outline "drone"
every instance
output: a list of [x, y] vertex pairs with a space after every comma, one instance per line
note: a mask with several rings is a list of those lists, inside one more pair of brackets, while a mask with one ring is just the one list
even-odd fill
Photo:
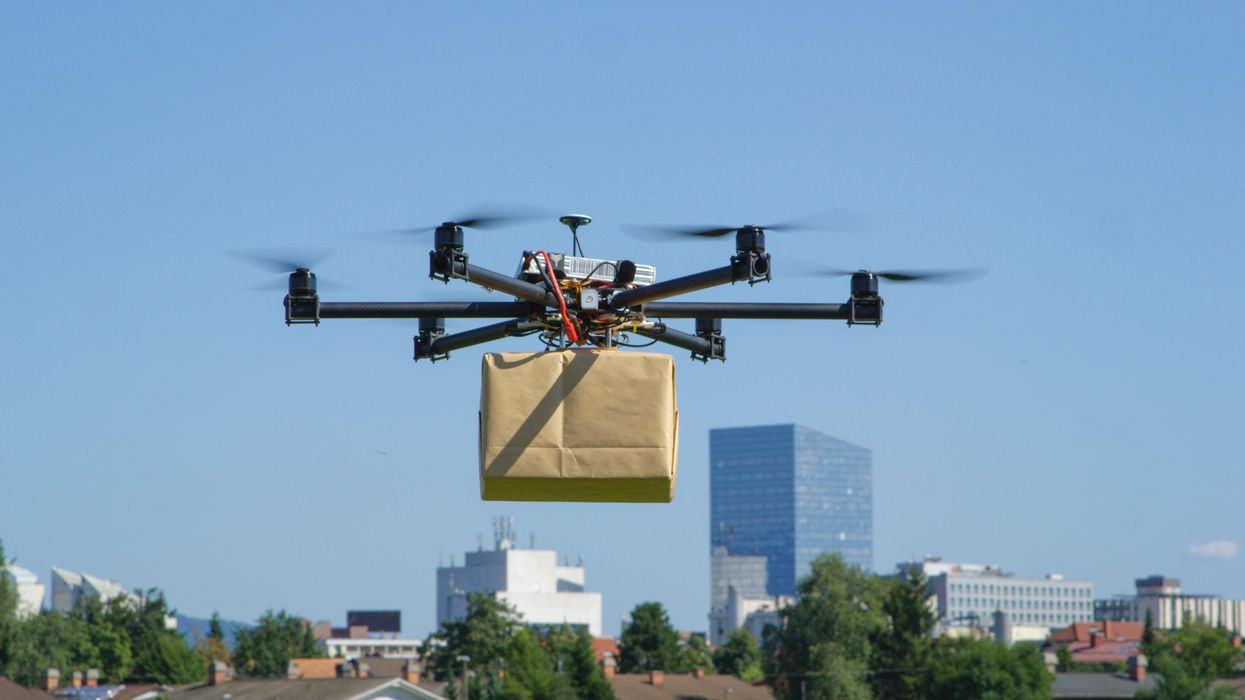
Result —
[[[537, 335], [548, 349], [638, 347], [662, 343], [690, 351], [693, 361], [726, 360], [726, 339], [722, 332], [723, 319], [840, 320], [852, 325], [881, 325], [884, 301], [879, 294], [879, 278], [895, 282], [956, 281], [979, 274], [973, 270], [919, 271], [822, 270], [820, 274], [850, 277], [850, 296], [844, 303], [737, 303], [664, 301], [677, 296], [720, 285], [744, 283], [750, 286], [772, 280], [771, 254], [766, 251], [766, 232], [810, 228], [799, 221], [763, 226], [669, 228], [632, 226], [632, 231], [710, 238], [734, 235], [734, 252], [725, 266], [658, 282], [655, 266], [626, 259], [612, 260], [585, 257], [578, 231], [592, 222], [590, 215], [572, 214], [558, 218], [572, 233], [571, 255], [537, 250], [523, 251], [516, 274], [506, 275], [471, 263], [465, 245], [465, 231], [503, 226], [528, 217], [467, 216], [432, 227], [400, 230], [409, 234], [433, 233], [433, 247], [429, 254], [429, 277], [447, 284], [454, 279], [513, 297], [513, 301], [357, 302], [322, 302], [317, 290], [317, 278], [308, 265], [277, 262], [283, 273], [291, 268], [284, 305], [286, 325], [315, 324], [327, 319], [418, 319], [418, 335], [414, 337], [414, 360], [447, 360], [453, 351], [509, 337]], [[464, 332], [447, 333], [445, 322], [449, 319], [504, 319]], [[667, 325], [666, 319], [694, 319], [694, 334], [678, 330]]]

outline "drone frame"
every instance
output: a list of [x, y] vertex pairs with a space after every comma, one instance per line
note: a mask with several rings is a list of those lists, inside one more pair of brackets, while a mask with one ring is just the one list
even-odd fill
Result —
[[[690, 351], [695, 361], [725, 360], [725, 338], [722, 334], [722, 319], [842, 320], [851, 325], [881, 325], [883, 301], [879, 295], [877, 275], [864, 269], [851, 274], [851, 296], [846, 303], [760, 303], [668, 302], [660, 300], [716, 286], [745, 282], [751, 285], [772, 280], [771, 257], [765, 250], [764, 228], [749, 225], [736, 230], [735, 253], [724, 266], [643, 286], [629, 286], [630, 280], [616, 280], [614, 288], [604, 288], [596, 309], [581, 308], [580, 299], [560, 284], [547, 264], [544, 285], [472, 265], [464, 248], [463, 226], [448, 221], [435, 229], [434, 247], [429, 254], [429, 277], [446, 283], [455, 278], [517, 298], [512, 302], [455, 301], [449, 302], [322, 302], [317, 294], [315, 274], [302, 266], [289, 275], [288, 294], [284, 300], [286, 324], [317, 324], [324, 319], [402, 318], [419, 320], [419, 335], [414, 338], [414, 359], [445, 360], [452, 351], [513, 336], [561, 329], [561, 346], [566, 347], [566, 329], [561, 324], [572, 314], [594, 313], [607, 326], [604, 331], [584, 336], [595, 345], [613, 346], [616, 334], [628, 332]], [[448, 318], [485, 318], [506, 320], [470, 330], [446, 334], [444, 321]], [[695, 318], [695, 334], [684, 333], [648, 318]]]

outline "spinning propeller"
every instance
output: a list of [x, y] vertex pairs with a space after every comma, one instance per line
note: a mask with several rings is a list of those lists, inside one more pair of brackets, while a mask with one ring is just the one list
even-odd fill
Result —
[[957, 284], [972, 281], [983, 277], [988, 271], [984, 268], [954, 269], [922, 270], [892, 270], [888, 271], [854, 270], [847, 270], [831, 268], [826, 268], [808, 274], [815, 276], [833, 276], [837, 277], [850, 276], [860, 273], [871, 274], [876, 277], [899, 283], [914, 282], [940, 284]]
[[421, 234], [433, 232], [440, 228], [448, 227], [471, 228], [481, 230], [495, 229], [519, 225], [551, 216], [550, 212], [533, 208], [505, 207], [479, 208], [475, 213], [469, 213], [438, 225], [396, 229], [391, 233], [410, 234]]
[[853, 211], [842, 209], [833, 209], [819, 213], [767, 225], [747, 225], [739, 227], [717, 226], [695, 226], [677, 227], [657, 225], [626, 225], [622, 227], [624, 231], [643, 238], [666, 240], [670, 238], [689, 237], [717, 238], [744, 230], [755, 229], [767, 232], [782, 232], [815, 231], [835, 233], [864, 232], [872, 229], [872, 223], [868, 216]]
[[[292, 289], [296, 283], [302, 288], [315, 291], [317, 287], [317, 277], [310, 270], [319, 265], [330, 257], [329, 250], [320, 248], [278, 248], [234, 251], [229, 255], [271, 272], [289, 275], [285, 280], [276, 280], [254, 287], [255, 290], [274, 290], [288, 287]], [[341, 285], [329, 283], [328, 288], [345, 288]]]

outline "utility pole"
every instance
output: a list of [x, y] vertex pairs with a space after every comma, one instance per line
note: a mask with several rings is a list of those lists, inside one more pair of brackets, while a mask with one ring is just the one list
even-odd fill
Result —
[[469, 700], [468, 666], [467, 665], [470, 661], [470, 657], [466, 655], [460, 655], [455, 659], [462, 664], [461, 693], [460, 700]]

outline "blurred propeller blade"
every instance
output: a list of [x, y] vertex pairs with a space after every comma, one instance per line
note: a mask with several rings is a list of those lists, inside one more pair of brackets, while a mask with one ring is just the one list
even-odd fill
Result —
[[301, 268], [311, 269], [321, 264], [330, 257], [330, 250], [321, 248], [267, 248], [230, 251], [231, 256], [272, 272], [289, 273]]
[[[755, 225], [763, 230], [769, 232], [821, 231], [834, 233], [863, 232], [872, 230], [873, 226], [872, 220], [866, 215], [846, 209], [831, 209], [825, 211], [768, 225]], [[622, 230], [637, 237], [653, 240], [667, 240], [673, 237], [720, 237], [739, 231], [743, 226], [732, 227], [718, 226], [692, 226], [686, 227], [654, 225], [623, 225]]]
[[551, 210], [535, 207], [512, 205], [488, 205], [479, 207], [473, 212], [464, 214], [436, 225], [389, 230], [387, 233], [410, 234], [421, 234], [434, 232], [441, 225], [448, 224], [481, 230], [495, 229], [518, 225], [546, 218], [557, 218]]
[[[877, 277], [899, 283], [913, 282], [937, 284], [957, 284], [972, 281], [985, 276], [989, 271], [985, 268], [969, 268], [965, 269], [905, 270], [872, 271]], [[848, 270], [836, 268], [821, 268], [816, 271], [808, 274], [815, 276], [847, 276], [867, 270]]]

